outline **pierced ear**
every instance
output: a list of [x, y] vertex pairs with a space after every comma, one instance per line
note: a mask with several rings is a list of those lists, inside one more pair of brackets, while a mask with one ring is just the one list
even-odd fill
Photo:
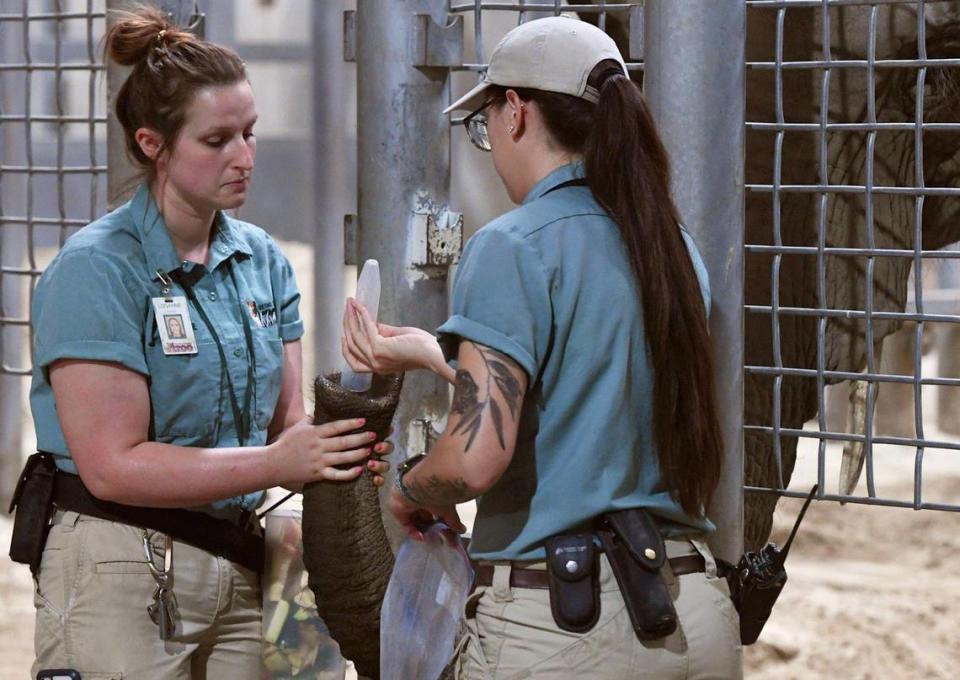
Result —
[[135, 133], [135, 139], [141, 150], [148, 158], [155, 162], [158, 160], [158, 156], [162, 148], [162, 138], [159, 133], [149, 128], [139, 128]]

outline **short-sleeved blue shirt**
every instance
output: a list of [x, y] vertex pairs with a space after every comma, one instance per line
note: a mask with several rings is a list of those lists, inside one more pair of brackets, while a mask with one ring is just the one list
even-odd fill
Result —
[[[644, 506], [657, 517], [668, 536], [712, 531], [710, 521], [688, 516], [664, 488], [654, 446], [651, 404], [653, 387], [641, 303], [623, 242], [617, 227], [585, 186], [555, 187], [583, 174], [583, 165], [576, 162], [553, 171], [532, 189], [521, 206], [486, 225], [471, 238], [460, 262], [454, 286], [451, 318], [437, 330], [449, 358], [462, 338], [509, 355], [529, 376], [528, 393], [521, 412], [515, 456], [500, 480], [479, 499], [470, 552], [477, 559], [543, 559], [543, 539], [560, 532], [587, 528], [588, 520], [606, 511]], [[708, 310], [710, 303], [707, 273], [691, 237], [683, 232]]]
[[[225, 372], [215, 341], [192, 305], [188, 306], [199, 352], [194, 355], [167, 356], [163, 353], [151, 299], [162, 295], [157, 269], [189, 278], [197, 297], [221, 341], [237, 398], [242, 408], [250, 361], [255, 365], [248, 446], [262, 446], [279, 397], [283, 362], [283, 343], [298, 339], [304, 332], [299, 313], [299, 294], [290, 264], [269, 235], [261, 229], [217, 212], [207, 266], [179, 260], [161, 215], [146, 185], [141, 185], [131, 201], [80, 230], [70, 238], [39, 279], [33, 302], [34, 360], [31, 390], [31, 406], [40, 450], [53, 453], [59, 469], [77, 473], [59, 423], [48, 368], [59, 359], [84, 359], [115, 362], [148, 377], [151, 407], [150, 440], [184, 446], [221, 448], [239, 445]], [[202, 509], [214, 514], [227, 515], [262, 502], [263, 492], [222, 500]], [[241, 315], [248, 314], [254, 356], [250, 357]], [[170, 294], [184, 297], [183, 288], [175, 283]]]

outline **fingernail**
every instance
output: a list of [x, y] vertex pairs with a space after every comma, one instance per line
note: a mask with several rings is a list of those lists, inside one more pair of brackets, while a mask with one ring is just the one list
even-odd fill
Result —
[[380, 443], [382, 444], [378, 444], [373, 448], [378, 452], [382, 452], [385, 448], [384, 444]]
[[368, 433], [368, 437], [370, 440], [374, 440], [378, 437], [377, 436], [375, 432], [372, 432]]
[[362, 425], [367, 421], [363, 418], [358, 418], [357, 420], [356, 418], [356, 422], [358, 425]]

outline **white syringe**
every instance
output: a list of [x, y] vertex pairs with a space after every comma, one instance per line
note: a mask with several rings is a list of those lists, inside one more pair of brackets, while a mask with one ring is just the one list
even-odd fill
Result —
[[[378, 261], [374, 259], [367, 259], [364, 264], [359, 277], [355, 299], [368, 311], [375, 324], [378, 316], [381, 288], [379, 265]], [[354, 392], [364, 392], [370, 389], [372, 378], [372, 373], [357, 373], [344, 361], [341, 377], [341, 386]]]

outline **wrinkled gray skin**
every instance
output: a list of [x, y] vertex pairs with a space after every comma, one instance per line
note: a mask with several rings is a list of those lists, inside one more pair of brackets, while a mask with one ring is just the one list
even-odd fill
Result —
[[[914, 131], [884, 131], [876, 134], [872, 183], [877, 186], [918, 186]], [[869, 247], [865, 194], [828, 194], [824, 212], [825, 246], [859, 248]], [[914, 249], [916, 201], [913, 196], [883, 194], [873, 196], [873, 239], [876, 248]], [[833, 256], [825, 258], [823, 302], [830, 309], [865, 310], [866, 306], [867, 258]], [[829, 132], [825, 183], [863, 186], [867, 182], [868, 137], [866, 132]], [[823, 348], [823, 369], [856, 372], [865, 366], [867, 336], [864, 321], [834, 318], [826, 321]], [[917, 69], [877, 69], [875, 104], [877, 122], [911, 122], [915, 121]], [[911, 6], [880, 6], [876, 40], [876, 58], [917, 58], [916, 13]], [[922, 140], [922, 171], [926, 187], [960, 186], [960, 140], [955, 133], [925, 131]], [[779, 306], [813, 308], [820, 306], [816, 255], [784, 255], [780, 266]], [[817, 245], [821, 198], [813, 193], [781, 193], [781, 237], [784, 245]], [[833, 69], [830, 86], [829, 122], [867, 122], [867, 69]], [[822, 73], [804, 70], [783, 72], [783, 119], [788, 122], [819, 122]], [[821, 182], [818, 132], [787, 132], [783, 141], [782, 184], [815, 184]], [[924, 123], [960, 121], [960, 70], [929, 67], [924, 88]], [[783, 60], [823, 59], [821, 9], [791, 9], [786, 13]], [[831, 10], [831, 51], [834, 59], [866, 59], [869, 8], [845, 7]], [[780, 351], [784, 367], [817, 368], [817, 318], [780, 315]], [[904, 258], [874, 258], [872, 291], [874, 311], [904, 311], [911, 260]], [[922, 205], [922, 248], [937, 249], [960, 239], [960, 202], [956, 198], [926, 197]], [[927, 58], [960, 58], [960, 2], [927, 5]], [[814, 379], [783, 377], [781, 389], [781, 427], [798, 429], [817, 414], [817, 385]], [[777, 487], [777, 474], [772, 435], [748, 431], [745, 435], [746, 485]], [[775, 132], [747, 131], [746, 183], [772, 184], [774, 174]], [[773, 425], [774, 378], [749, 373], [745, 377], [745, 424]], [[773, 334], [770, 314], [746, 314], [746, 365], [774, 366]], [[776, 122], [773, 71], [749, 70], [747, 84], [747, 120]], [[775, 60], [776, 11], [749, 11], [747, 61]], [[746, 198], [746, 243], [773, 244], [773, 194], [750, 192]], [[749, 493], [745, 510], [745, 544], [754, 550], [768, 538], [777, 497]], [[772, 255], [747, 254], [745, 295], [747, 304], [772, 305]], [[781, 437], [783, 484], [789, 481], [795, 462], [797, 438]], [[874, 347], [900, 327], [898, 322], [875, 320], [872, 324]]]
[[[886, 131], [876, 134], [873, 184], [879, 186], [916, 186], [913, 131]], [[913, 249], [915, 201], [911, 196], [875, 195], [873, 201], [874, 243], [877, 248]], [[827, 246], [863, 248], [868, 245], [863, 194], [828, 194], [824, 213]], [[865, 309], [866, 257], [828, 257], [825, 263], [824, 301], [829, 309]], [[830, 318], [825, 327], [823, 362], [826, 370], [858, 371], [864, 366], [866, 336], [863, 321]], [[833, 132], [828, 135], [826, 173], [829, 184], [863, 185], [866, 181], [866, 132]], [[879, 122], [914, 121], [916, 69], [879, 69], [876, 86], [876, 117]], [[876, 58], [916, 58], [916, 13], [912, 7], [880, 5], [876, 46]], [[778, 304], [782, 307], [818, 307], [817, 256], [785, 255], [781, 261]], [[820, 198], [816, 194], [782, 193], [780, 212], [783, 244], [817, 246]], [[960, 186], [960, 159], [957, 135], [925, 131], [922, 146], [925, 186]], [[866, 69], [834, 69], [830, 89], [830, 122], [866, 122]], [[818, 135], [811, 132], [790, 132], [784, 138], [781, 184], [815, 184], [820, 181]], [[784, 367], [817, 368], [817, 319], [784, 315], [780, 319], [780, 351]], [[924, 90], [924, 122], [960, 121], [960, 77], [955, 70], [929, 67]], [[823, 57], [820, 9], [789, 9], [786, 14], [784, 60], [807, 60]], [[831, 56], [841, 59], [866, 59], [868, 7], [832, 8]], [[784, 119], [788, 122], [818, 122], [822, 74], [805, 70], [784, 73]], [[960, 2], [927, 4], [927, 48], [929, 58], [960, 58]], [[960, 239], [960, 200], [927, 196], [922, 205], [922, 248], [937, 249]], [[902, 311], [905, 306], [910, 259], [877, 257], [873, 266], [873, 310]], [[799, 428], [817, 413], [816, 380], [784, 377], [780, 391], [782, 428]], [[756, 486], [777, 486], [772, 436], [747, 431], [745, 445], [746, 484]], [[747, 131], [747, 183], [773, 183], [775, 133]], [[747, 76], [747, 115], [749, 121], [776, 121], [773, 71], [749, 70]], [[775, 60], [776, 11], [748, 11], [748, 61]], [[771, 426], [775, 385], [770, 376], [746, 375], [745, 423]], [[771, 318], [766, 314], [746, 315], [746, 365], [774, 366]], [[745, 510], [745, 542], [748, 549], [762, 546], [770, 532], [776, 497], [749, 493]], [[748, 193], [746, 202], [747, 244], [773, 244], [773, 205], [770, 193]], [[772, 255], [747, 254], [745, 295], [747, 304], [771, 305]], [[337, 494], [326, 507], [305, 507], [304, 513], [361, 513], [370, 519], [369, 535], [380, 537], [362, 546], [376, 556], [389, 548], [377, 512], [342, 505], [345, 495]], [[334, 592], [325, 607], [349, 611], [357, 594], [348, 571], [339, 570], [328, 576], [345, 587]], [[335, 531], [323, 539], [331, 555], [353, 554], [357, 537]], [[781, 437], [783, 484], [788, 482], [795, 464], [796, 438]], [[626, 31], [617, 16], [608, 17], [608, 29], [626, 53]], [[873, 337], [875, 344], [898, 329], [896, 322], [873, 321]], [[381, 572], [362, 587], [381, 592], [388, 573]], [[376, 493], [356, 494], [363, 503], [374, 502]], [[361, 674], [376, 678], [377, 669], [360, 668]], [[361, 565], [381, 560], [358, 558]]]

